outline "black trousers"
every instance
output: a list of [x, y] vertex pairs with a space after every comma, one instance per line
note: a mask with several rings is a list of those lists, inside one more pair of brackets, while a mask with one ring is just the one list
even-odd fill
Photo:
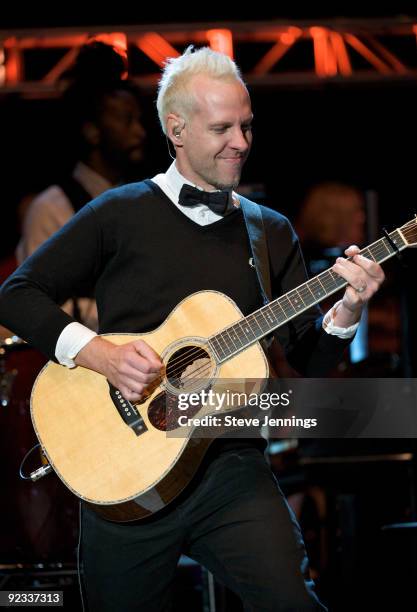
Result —
[[318, 601], [308, 576], [308, 563], [299, 527], [261, 451], [255, 448], [225, 451], [208, 464], [199, 480], [173, 505], [150, 519], [132, 524], [116, 524], [103, 520], [87, 507], [82, 506], [80, 556], [85, 598], [89, 612], [153, 612], [170, 610], [174, 576], [179, 556], [183, 553], [205, 566], [221, 582], [240, 596], [246, 611], [280, 612], [285, 611], [300, 612], [327, 609]]

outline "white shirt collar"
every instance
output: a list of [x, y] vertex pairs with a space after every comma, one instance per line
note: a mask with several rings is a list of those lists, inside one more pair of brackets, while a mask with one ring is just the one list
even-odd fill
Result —
[[171, 189], [175, 195], [176, 202], [178, 202], [179, 196], [181, 189], [184, 184], [190, 185], [196, 187], [195, 185], [183, 176], [177, 169], [175, 161], [173, 161], [165, 174], [166, 183]]
[[[198, 189], [203, 190], [199, 186], [186, 179], [177, 169], [175, 161], [173, 161], [165, 174], [156, 175], [152, 180], [161, 187], [164, 186], [164, 190], [173, 202], [182, 209], [185, 208], [178, 204], [179, 196], [182, 186], [185, 184], [192, 186]], [[239, 206], [239, 200], [237, 194], [232, 190], [232, 198], [229, 204], [229, 208], [232, 209]], [[207, 206], [203, 204], [200, 205], [205, 209], [209, 210]], [[215, 217], [221, 218], [220, 214]]]

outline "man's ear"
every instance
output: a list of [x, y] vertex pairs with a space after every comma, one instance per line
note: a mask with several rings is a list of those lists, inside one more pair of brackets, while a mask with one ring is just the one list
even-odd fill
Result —
[[175, 147], [182, 147], [182, 138], [181, 134], [183, 129], [185, 125], [185, 121], [179, 116], [171, 112], [167, 117], [166, 124], [166, 128], [167, 136]]
[[87, 143], [91, 146], [98, 146], [100, 142], [100, 133], [99, 129], [95, 123], [91, 122], [85, 122], [82, 127], [82, 134]]

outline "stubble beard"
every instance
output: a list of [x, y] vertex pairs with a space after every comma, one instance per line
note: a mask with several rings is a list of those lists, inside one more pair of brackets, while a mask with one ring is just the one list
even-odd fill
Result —
[[212, 178], [207, 177], [206, 181], [217, 189], [222, 190], [233, 190], [237, 188], [240, 182], [241, 174], [241, 170], [235, 175], [235, 179], [227, 182], [223, 181], [216, 177], [210, 177]]

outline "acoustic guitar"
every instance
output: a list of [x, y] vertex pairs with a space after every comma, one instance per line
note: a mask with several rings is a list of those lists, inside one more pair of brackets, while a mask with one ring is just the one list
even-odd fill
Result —
[[[141, 402], [132, 404], [100, 374], [82, 367], [69, 369], [51, 361], [42, 369], [35, 382], [31, 396], [31, 411], [33, 426], [49, 463], [67, 487], [107, 519], [119, 522], [132, 521], [146, 517], [164, 508], [183, 490], [193, 477], [213, 439], [197, 437], [195, 427], [181, 428], [175, 418], [180, 395], [211, 389], [215, 392], [224, 392], [224, 381], [236, 380], [239, 387], [242, 380], [259, 381], [258, 387], [250, 391], [259, 391], [269, 375], [268, 362], [260, 341], [279, 327], [345, 286], [347, 282], [330, 269], [325, 271], [245, 317], [232, 300], [220, 292], [201, 291], [191, 295], [179, 303], [160, 327], [146, 334], [109, 334], [103, 336], [118, 345], [143, 338], [161, 357], [165, 367], [163, 376], [153, 386]], [[417, 219], [413, 220], [360, 251], [362, 255], [379, 263], [383, 262], [408, 247], [416, 245]], [[196, 414], [209, 414], [208, 408], [196, 408]]]

